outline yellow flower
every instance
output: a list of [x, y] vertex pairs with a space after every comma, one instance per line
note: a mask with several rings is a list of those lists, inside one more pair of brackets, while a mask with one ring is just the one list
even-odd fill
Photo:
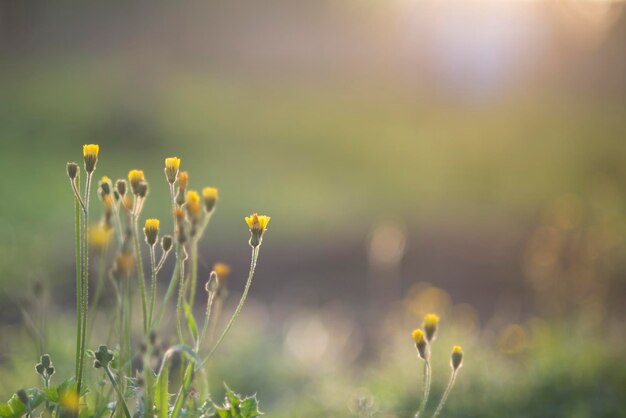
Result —
[[90, 156], [95, 157], [97, 158], [99, 151], [99, 145], [95, 144], [87, 144], [83, 145], [83, 156], [86, 157]]
[[215, 206], [216, 202], [218, 198], [218, 189], [214, 187], [205, 187], [202, 191], [203, 198], [205, 206], [205, 210], [207, 213], [211, 213]]
[[180, 189], [184, 190], [187, 188], [188, 184], [188, 177], [189, 179], [188, 173], [187, 171], [183, 171], [178, 174], [178, 185]]
[[79, 397], [75, 390], [67, 389], [60, 394], [59, 402], [61, 406], [70, 411], [74, 412], [78, 412], [79, 406]]
[[186, 206], [187, 212], [191, 221], [196, 221], [201, 212], [200, 199], [198, 192], [194, 190], [189, 190], [186, 195]]
[[258, 247], [262, 242], [262, 238], [264, 233], [271, 218], [269, 216], [261, 215], [256, 214], [258, 213], [254, 213], [248, 217], [245, 217], [245, 220], [249, 228], [251, 233], [251, 237], [249, 242], [252, 247]]
[[84, 144], [83, 147], [83, 153], [85, 165], [85, 170], [89, 173], [93, 172], [95, 169], [98, 157], [99, 149], [99, 145], [95, 144]]
[[223, 280], [227, 278], [230, 273], [231, 270], [229, 265], [225, 263], [220, 262], [216, 262], [213, 266], [213, 270], [217, 275], [219, 280]]
[[424, 321], [424, 328], [426, 336], [427, 341], [432, 341], [435, 337], [439, 322], [439, 318], [436, 314], [430, 313], [425, 316]]
[[160, 222], [158, 219], [146, 219], [144, 228], [145, 238], [147, 243], [152, 246], [157, 242], [159, 230]]
[[412, 333], [412, 337], [414, 341], [419, 357], [423, 359], [423, 360], [427, 360], [428, 356], [427, 343], [424, 333], [421, 329], [415, 329]]
[[414, 329], [412, 333], [412, 337], [415, 343], [420, 343], [424, 342], [424, 332], [420, 329]]
[[144, 171], [140, 170], [134, 169], [129, 171], [128, 175], [128, 179], [130, 183], [133, 193], [136, 193], [138, 188], [141, 183], [145, 181]]
[[110, 241], [112, 230], [100, 224], [95, 224], [97, 225], [92, 225], [89, 229], [89, 243], [92, 248], [96, 250], [101, 250], [105, 249], [108, 245]]
[[165, 171], [166, 177], [168, 182], [172, 184], [176, 181], [180, 165], [181, 160], [177, 157], [169, 157], [165, 159]]
[[462, 366], [463, 354], [462, 347], [458, 345], [455, 345], [452, 350], [451, 359], [451, 365], [454, 370], [456, 370]]

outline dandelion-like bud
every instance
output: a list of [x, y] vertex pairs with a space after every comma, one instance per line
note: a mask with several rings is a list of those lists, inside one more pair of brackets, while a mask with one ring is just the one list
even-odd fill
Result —
[[158, 219], [146, 219], [144, 229], [145, 237], [146, 241], [150, 246], [154, 246], [158, 239], [158, 237], [160, 222]]
[[128, 276], [131, 272], [133, 268], [133, 262], [134, 262], [132, 254], [130, 251], [122, 251], [118, 256], [115, 261], [115, 271], [124, 275], [124, 276]]
[[126, 180], [122, 179], [118, 179], [116, 182], [116, 189], [120, 196], [123, 197], [125, 196], [127, 189], [127, 185]]
[[213, 293], [217, 292], [218, 288], [219, 288], [218, 277], [217, 273], [214, 271], [212, 271], [208, 280], [205, 286], [205, 290], [209, 293]]
[[427, 341], [430, 342], [435, 339], [436, 333], [438, 328], [439, 320], [439, 316], [435, 314], [431, 313], [425, 316], [424, 321], [424, 329]]
[[187, 189], [189, 176], [187, 171], [183, 171], [178, 174], [178, 185], [180, 189], [185, 190]]
[[451, 365], [453, 369], [454, 370], [455, 370], [459, 369], [462, 365], [463, 355], [462, 347], [457, 345], [455, 345], [452, 350], [451, 359]]
[[218, 278], [220, 282], [226, 279], [230, 273], [231, 270], [229, 265], [225, 263], [219, 262], [215, 262], [212, 270], [216, 273]]
[[17, 396], [22, 403], [27, 406], [31, 403], [30, 402], [28, 395], [25, 390], [21, 389], [16, 392], [16, 394]]
[[140, 184], [141, 183], [145, 181], [144, 171], [140, 170], [134, 169], [129, 171], [128, 175], [128, 179], [131, 186], [131, 190], [132, 190], [134, 194], [137, 194], [137, 189]]
[[176, 180], [178, 175], [180, 164], [180, 158], [176, 157], [170, 157], [165, 159], [165, 172], [167, 180], [172, 185]]
[[144, 198], [147, 196], [148, 192], [148, 183], [144, 181], [141, 181], [134, 190], [134, 193], [140, 198]]
[[205, 187], [202, 191], [203, 199], [206, 213], [210, 213], [214, 210], [218, 197], [218, 189], [213, 187]]
[[110, 180], [107, 176], [103, 176], [99, 182], [100, 196], [102, 197], [111, 194], [112, 184]]
[[193, 222], [198, 219], [201, 212], [200, 197], [198, 193], [194, 190], [187, 191], [186, 200], [186, 208], [189, 219]]
[[161, 242], [161, 247], [164, 253], [165, 252], [166, 253], [171, 250], [173, 242], [173, 240], [171, 236], [170, 235], [166, 235], [162, 237]]
[[99, 145], [95, 144], [87, 144], [83, 146], [83, 153], [86, 173], [90, 173], [95, 170], [98, 157], [99, 149]]
[[91, 353], [95, 357], [94, 364], [94, 368], [106, 368], [114, 358], [114, 353], [105, 345], [100, 345], [97, 351]]
[[101, 224], [92, 225], [89, 229], [89, 244], [94, 250], [99, 251], [106, 249], [109, 244], [112, 232], [112, 230]]
[[249, 243], [252, 247], [256, 247], [261, 245], [264, 232], [267, 230], [267, 226], [270, 220], [270, 216], [260, 215], [256, 214], [258, 213], [254, 213], [248, 217], [245, 217], [245, 220], [249, 228], [251, 233], [251, 237]]
[[428, 356], [427, 344], [428, 344], [425, 338], [424, 332], [420, 329], [415, 329], [412, 333], [412, 337], [415, 343], [416, 348], [418, 352], [419, 357], [423, 359], [423, 360], [427, 360]]
[[176, 207], [173, 211], [174, 213], [174, 217], [176, 221], [176, 238], [178, 243], [184, 243], [187, 239], [184, 226], [184, 211], [180, 207]]
[[77, 177], [79, 169], [79, 165], [74, 162], [68, 162], [67, 165], [67, 171], [68, 177], [72, 180], [73, 180]]

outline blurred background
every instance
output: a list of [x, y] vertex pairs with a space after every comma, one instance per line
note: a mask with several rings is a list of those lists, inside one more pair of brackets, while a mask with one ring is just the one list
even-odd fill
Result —
[[[442, 316], [441, 333], [434, 347], [434, 396], [437, 400], [448, 377], [448, 354], [453, 343], [463, 344], [467, 361], [443, 415], [454, 417], [617, 417], [626, 409], [626, 381], [624, 319], [626, 312], [626, 16], [622, 2], [599, 0], [511, 1], [499, 0], [445, 1], [392, 0], [381, 2], [351, 0], [190, 2], [46, 2], [0, 1], [0, 300], [0, 396], [7, 399], [17, 388], [36, 384], [35, 364], [42, 340], [58, 366], [59, 379], [72, 373], [74, 318], [73, 202], [64, 163], [80, 160], [82, 143], [100, 143], [97, 175], [123, 179], [130, 168], [144, 169], [151, 190], [142, 215], [163, 219], [162, 230], [171, 230], [163, 158], [178, 155], [193, 187], [216, 186], [221, 191], [217, 211], [201, 245], [200, 277], [205, 279], [216, 260], [231, 265], [229, 309], [237, 302], [247, 276], [249, 234], [242, 218], [255, 210], [272, 216], [247, 307], [211, 370], [215, 400], [223, 396], [222, 381], [243, 394], [257, 393], [268, 417], [351, 417], [358, 399], [365, 399], [379, 417], [412, 417], [421, 396], [421, 369], [409, 334], [430, 310]], [[161, 276], [161, 291], [166, 288], [167, 272]]]

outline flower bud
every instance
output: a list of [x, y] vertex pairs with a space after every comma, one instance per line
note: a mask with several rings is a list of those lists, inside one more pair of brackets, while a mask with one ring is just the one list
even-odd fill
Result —
[[424, 332], [420, 329], [415, 329], [412, 333], [412, 337], [415, 343], [416, 348], [418, 352], [419, 357], [424, 360], [428, 360], [428, 355], [427, 342], [425, 338]]
[[158, 239], [158, 237], [160, 222], [158, 219], [146, 219], [144, 229], [145, 237], [146, 241], [150, 246], [154, 246]]
[[430, 342], [435, 339], [436, 333], [438, 328], [439, 318], [436, 314], [430, 313], [425, 316], [424, 321], [424, 329], [427, 341]]
[[267, 230], [267, 226], [271, 218], [269, 216], [261, 215], [256, 214], [258, 213], [254, 213], [245, 219], [251, 233], [251, 237], [248, 243], [253, 247], [258, 247], [262, 242], [263, 233]]
[[451, 359], [451, 365], [453, 369], [454, 370], [455, 370], [459, 369], [462, 365], [463, 356], [463, 352], [461, 346], [455, 345], [452, 350]]
[[162, 237], [161, 242], [161, 247], [164, 252], [168, 252], [172, 248], [173, 240], [171, 236], [170, 235], [166, 235]]
[[165, 172], [167, 180], [172, 185], [176, 180], [178, 175], [180, 164], [180, 158], [176, 157], [170, 157], [165, 159]]
[[137, 194], [137, 188], [140, 184], [141, 183], [145, 181], [144, 171], [140, 170], [134, 169], [129, 171], [128, 175], [128, 179], [131, 186], [131, 190], [132, 190], [134, 194]]
[[127, 185], [126, 180], [122, 179], [118, 179], [116, 182], [116, 189], [120, 196], [124, 197], [126, 193], [127, 189]]
[[99, 149], [99, 145], [95, 144], [87, 144], [83, 146], [83, 153], [86, 173], [92, 173], [95, 169], [98, 157]]
[[68, 177], [72, 180], [73, 180], [77, 177], [79, 169], [78, 165], [74, 162], [68, 162], [67, 165], [67, 171]]
[[202, 191], [204, 206], [206, 213], [210, 213], [214, 210], [216, 202], [218, 198], [218, 189], [213, 187], [205, 187]]

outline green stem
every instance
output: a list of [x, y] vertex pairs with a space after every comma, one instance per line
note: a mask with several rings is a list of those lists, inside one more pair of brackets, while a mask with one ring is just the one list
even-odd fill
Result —
[[192, 239], [191, 248], [191, 259], [190, 274], [191, 278], [190, 282], [189, 305], [191, 311], [193, 311], [193, 308], [195, 300], [197, 279], [198, 269], [198, 242], [199, 236], [196, 238]]
[[211, 317], [211, 313], [214, 300], [215, 296], [215, 292], [210, 292], [208, 297], [207, 306], [206, 310], [204, 323], [199, 337], [196, 343], [195, 352], [199, 352], [200, 349], [205, 337]]
[[179, 246], [182, 251], [177, 252], [177, 262], [179, 265], [179, 292], [176, 310], [176, 326], [180, 344], [185, 344], [185, 343], [182, 331], [181, 319], [182, 305], [184, 298], [184, 291], [185, 287], [184, 276], [184, 259], [187, 259], [182, 255], [186, 253], [183, 244], [179, 245]]
[[155, 250], [154, 245], [150, 245], [151, 276], [151, 295], [149, 313], [148, 319], [148, 323], [151, 327], [153, 316], [156, 297], [157, 283], [157, 269], [155, 257]]
[[[81, 283], [82, 275], [82, 261], [81, 250], [82, 246], [81, 241], [81, 225], [80, 221], [81, 211], [81, 205], [79, 201], [79, 196], [75, 196], [75, 247], [76, 269], [76, 311], [77, 323], [76, 342], [75, 365], [75, 376], [78, 376], [79, 370], [81, 337], [82, 321], [81, 309], [82, 295], [82, 287]], [[71, 180], [73, 189], [77, 186], [75, 184], [78, 178]]]
[[147, 297], [146, 292], [145, 279], [143, 267], [143, 263], [140, 249], [138, 233], [138, 216], [136, 213], [133, 217], [133, 239], [135, 250], [135, 254], [137, 261], [137, 266], [138, 278], [140, 282], [141, 299], [142, 305], [143, 322], [143, 326], [144, 334], [147, 334], [148, 330]]
[[86, 331], [88, 311], [88, 256], [88, 236], [89, 214], [89, 207], [92, 173], [87, 173], [85, 196], [84, 203], [85, 207], [83, 219], [82, 238], [82, 259], [83, 263], [82, 272], [82, 295], [81, 312], [82, 316], [81, 325], [81, 348], [79, 364], [79, 371], [77, 379], [77, 391], [80, 395], [84, 366], [84, 361], [86, 345]]
[[450, 393], [456, 379], [456, 377], [458, 369], [457, 370], [453, 370], [451, 377], [437, 408], [434, 413], [432, 417], [432, 418], [436, 418], [440, 413]]
[[176, 263], [165, 295], [159, 310], [156, 321], [152, 328], [156, 329], [159, 327], [164, 315], [167, 304], [171, 298], [173, 294], [176, 287], [179, 269], [178, 256], [178, 246], [181, 245], [177, 243], [176, 256]]
[[415, 418], [419, 418], [424, 412], [429, 397], [431, 382], [431, 369], [429, 360], [424, 360], [424, 393], [419, 409], [415, 415]]
[[107, 365], [104, 369], [110, 381], [118, 396], [118, 403], [121, 403], [126, 418], [132, 418], [130, 412], [126, 403], [124, 399], [123, 394], [118, 385], [112, 373]]
[[92, 316], [90, 321], [88, 335], [86, 340], [90, 343], [91, 341], [91, 337], [94, 327], [97, 311], [101, 297], [102, 292], [104, 285], [105, 278], [104, 277], [106, 269], [106, 264], [107, 252], [104, 248], [100, 254], [98, 266], [98, 274], [96, 288], [92, 308], [94, 315]]
[[248, 293], [252, 280], [256, 266], [259, 250], [259, 246], [252, 248], [251, 262], [249, 274], [242, 296], [236, 309], [229, 321], [224, 330], [208, 354], [203, 361], [202, 365], [206, 364], [216, 351], [232, 327], [235, 321], [239, 315], [242, 309]]

